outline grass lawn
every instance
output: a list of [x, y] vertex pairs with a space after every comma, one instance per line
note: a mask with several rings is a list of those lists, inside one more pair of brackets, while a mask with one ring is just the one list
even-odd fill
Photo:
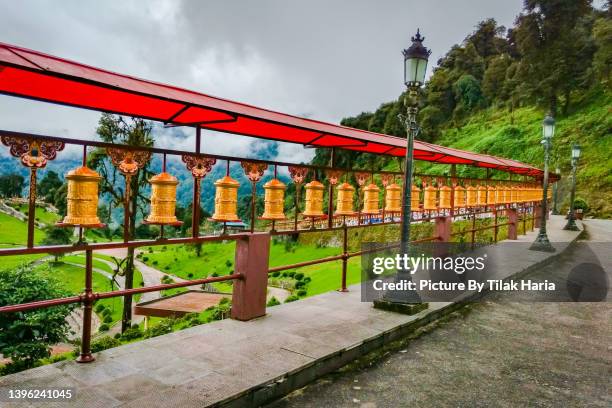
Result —
[[[47, 225], [55, 224], [60, 218], [59, 214], [46, 211], [45, 209], [40, 207], [36, 207], [35, 212], [35, 219]], [[19, 211], [27, 215], [28, 213], [28, 205], [24, 205], [19, 206]]]
[[[74, 263], [85, 266], [85, 256], [80, 254], [75, 255], [68, 255], [61, 258], [61, 261], [68, 263]], [[110, 265], [105, 262], [99, 260], [94, 257], [93, 262], [93, 267], [101, 270], [110, 274], [113, 274], [114, 272]]]
[[[25, 246], [27, 239], [27, 223], [21, 221], [4, 213], [0, 213], [0, 248], [5, 248], [17, 246]], [[28, 264], [38, 259], [48, 256], [44, 254], [37, 254], [35, 255], [7, 256], [2, 258], [0, 265], [0, 269], [4, 270], [8, 269], [12, 269], [22, 264]], [[35, 242], [38, 243], [44, 238], [44, 233], [42, 230], [35, 228]]]
[[[51, 265], [45, 264], [37, 266], [37, 269], [61, 282], [63, 287], [74, 294], [78, 294], [83, 291], [85, 275], [84, 268], [78, 266], [66, 264], [61, 262], [57, 265]], [[122, 297], [113, 298], [98, 300], [95, 304], [103, 304], [112, 311], [111, 315], [113, 322], [121, 320], [122, 308]], [[93, 290], [96, 292], [104, 292], [117, 289], [116, 285], [111, 285], [110, 280], [103, 275], [93, 272]], [[135, 272], [135, 282], [139, 282], [142, 278], [139, 271]], [[140, 295], [135, 295], [135, 300], [139, 299]]]

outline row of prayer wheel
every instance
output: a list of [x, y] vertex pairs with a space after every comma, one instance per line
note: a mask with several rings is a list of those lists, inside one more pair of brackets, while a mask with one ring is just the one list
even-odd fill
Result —
[[[429, 185], [423, 189], [423, 207], [420, 203], [421, 190], [413, 184], [412, 189], [411, 210], [415, 211], [488, 206], [537, 201], [541, 199], [542, 191], [541, 187], [501, 185], [454, 187], [454, 205], [451, 207], [452, 188], [444, 185], [437, 187]], [[102, 225], [97, 215], [99, 174], [87, 167], [80, 167], [68, 173], [67, 216], [62, 220], [63, 225], [90, 227]], [[150, 224], [167, 225], [176, 225], [180, 223], [175, 216], [176, 202], [177, 178], [163, 171], [149, 180], [152, 186], [151, 195], [151, 211], [145, 222]], [[224, 222], [239, 221], [237, 214], [238, 188], [239, 182], [227, 175], [215, 182], [215, 211], [211, 219], [215, 221]], [[264, 212], [260, 218], [267, 220], [282, 220], [286, 218], [284, 211], [284, 197], [286, 185], [276, 178], [265, 183]], [[318, 181], [314, 180], [305, 185], [305, 205], [304, 216], [313, 218], [326, 216], [323, 210], [324, 185]], [[349, 183], [345, 182], [337, 186], [336, 216], [351, 216], [357, 214], [353, 206], [355, 190]], [[374, 215], [380, 213], [380, 189], [374, 182], [363, 187], [363, 206], [360, 213]], [[401, 213], [402, 189], [398, 184], [392, 183], [385, 187], [384, 208], [385, 213]]]

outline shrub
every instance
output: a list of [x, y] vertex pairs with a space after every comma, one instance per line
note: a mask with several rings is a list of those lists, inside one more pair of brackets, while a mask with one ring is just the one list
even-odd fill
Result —
[[191, 279], [191, 277], [192, 279], [194, 275], [192, 274], [194, 273], [188, 273], [187, 277]]
[[290, 295], [290, 296], [286, 298], [285, 303], [288, 303], [293, 302], [299, 300], [298, 296], [294, 295]]
[[295, 288], [298, 289], [303, 288], [306, 284], [303, 280], [301, 281], [297, 281], [295, 284]]
[[229, 303], [230, 301], [230, 299], [226, 297], [225, 297], [220, 300], [219, 305], [224, 305]]
[[164, 270], [170, 270], [170, 266], [168, 265], [167, 264], [164, 268]]
[[230, 260], [226, 260], [226, 261], [225, 263], [228, 268], [232, 266], [233, 265], [231, 261]]
[[103, 322], [106, 323], [111, 323], [113, 320], [111, 315], [107, 315], [103, 318]]
[[105, 308], [104, 304], [100, 304], [102, 303], [95, 305], [94, 311], [97, 313], [101, 313]]
[[108, 324], [104, 323], [99, 326], [99, 331], [102, 332], [108, 331], [110, 328]]
[[172, 328], [174, 323], [174, 319], [164, 319], [158, 324], [146, 330], [143, 334], [144, 338], [149, 338], [158, 336], [172, 332]]
[[122, 343], [118, 339], [108, 336], [104, 336], [94, 340], [91, 344], [91, 352], [97, 352], [119, 346]]
[[145, 285], [144, 281], [140, 281], [140, 286], [142, 287], [146, 286]]
[[302, 273], [295, 273], [294, 278], [294, 279], [298, 280], [302, 280], [304, 278], [304, 274]]
[[152, 263], [154, 265], [158, 265], [158, 261], [157, 260], [153, 260]]
[[103, 317], [104, 317], [108, 316], [112, 314], [112, 311], [108, 308], [104, 308], [101, 313]]
[[311, 282], [312, 278], [308, 276], [304, 277], [302, 281], [306, 283], [307, 283]]
[[268, 300], [267, 305], [268, 307], [277, 306], [275, 305], [280, 305], [280, 303], [278, 299], [275, 297], [273, 296]]
[[124, 340], [131, 340], [143, 337], [144, 334], [136, 324], [136, 327], [132, 327], [124, 331], [121, 335], [121, 339]]
[[148, 249], [148, 253], [153, 253], [153, 250], [150, 246]]
[[145, 256], [143, 257], [142, 258], [143, 262], [145, 262], [145, 263], [149, 261], [149, 257]]
[[306, 296], [307, 292], [305, 289], [302, 289], [297, 291], [297, 296], [301, 297]]
[[121, 333], [115, 333], [115, 335], [113, 337], [116, 339], [120, 339], [121, 337]]
[[213, 272], [211, 275], [211, 277], [218, 277], [219, 275], [217, 272]]
[[295, 271], [291, 271], [287, 273], [287, 276], [292, 278], [293, 277], [295, 276]]
[[278, 271], [276, 271], [272, 273], [271, 276], [274, 277], [278, 277], [280, 274], [280, 272]]
[[284, 272], [282, 272], [281, 277], [287, 277], [288, 276], [286, 271]]
[[584, 199], [580, 198], [578, 198], [574, 200], [574, 206], [575, 210], [581, 209], [585, 214], [589, 209], [589, 207], [587, 203]]

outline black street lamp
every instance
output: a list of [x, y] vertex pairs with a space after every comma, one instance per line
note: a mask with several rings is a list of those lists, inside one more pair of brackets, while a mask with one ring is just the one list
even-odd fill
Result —
[[576, 183], [576, 177], [577, 165], [579, 157], [580, 157], [581, 149], [580, 145], [574, 144], [572, 147], [571, 157], [572, 171], [572, 187], [570, 201], [570, 210], [567, 223], [563, 229], [566, 230], [578, 231], [579, 229], [575, 222], [575, 210], [574, 203], [575, 199]]
[[[416, 35], [411, 38], [413, 44], [407, 49], [403, 50], [404, 62], [404, 82], [407, 88], [407, 93], [404, 98], [404, 103], [406, 110], [406, 115], [399, 115], [406, 127], [407, 137], [407, 145], [405, 159], [401, 230], [400, 241], [400, 252], [402, 256], [409, 255], [411, 210], [411, 189], [413, 177], [413, 152], [414, 140], [420, 130], [417, 123], [417, 115], [419, 111], [419, 102], [420, 90], [425, 81], [428, 59], [431, 53], [423, 44], [424, 38], [418, 29]], [[374, 306], [378, 308], [413, 314], [427, 307], [427, 303], [422, 303], [420, 297], [416, 291], [386, 292], [382, 299], [374, 302]], [[398, 271], [397, 280], [412, 280], [409, 271]]]
[[557, 215], [559, 214], [558, 207], [558, 194], [560, 178], [560, 174], [561, 172], [559, 167], [557, 167], [555, 171], [555, 172], [558, 178], [559, 177], [553, 185], [553, 204], [552, 213], [553, 215]]
[[555, 119], [548, 113], [542, 123], [542, 142], [545, 154], [544, 161], [543, 194], [541, 208], [541, 220], [539, 233], [536, 239], [529, 249], [535, 251], [554, 252], [555, 248], [551, 245], [546, 232], [547, 203], [548, 181], [548, 165], [550, 153], [551, 141], [555, 131]]

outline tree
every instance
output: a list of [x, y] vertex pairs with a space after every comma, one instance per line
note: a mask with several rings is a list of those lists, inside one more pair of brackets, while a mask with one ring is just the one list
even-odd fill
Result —
[[612, 20], [609, 18], [600, 18], [595, 21], [593, 28], [593, 38], [597, 49], [594, 55], [593, 66], [595, 73], [597, 79], [609, 84], [612, 67]]
[[0, 178], [0, 197], [4, 198], [19, 197], [24, 189], [25, 183], [24, 177], [18, 174], [14, 173], [13, 174], [1, 175]]
[[477, 29], [465, 39], [465, 42], [473, 44], [478, 54], [486, 61], [493, 57], [506, 51], [508, 46], [506, 39], [503, 36], [506, 30], [504, 26], [498, 26], [496, 20], [490, 17], [489, 19], [482, 21], [477, 25]]
[[[50, 225], [44, 228], [45, 233], [45, 237], [42, 241], [42, 245], [66, 245], [71, 243], [71, 238], [73, 233], [73, 229], [57, 227]], [[54, 256], [54, 262], [58, 262], [60, 257], [64, 255], [63, 253], [57, 253], [57, 252], [53, 254]]]
[[[119, 116], [108, 114], [103, 114], [98, 122], [97, 134], [103, 142], [129, 146], [148, 147], [153, 146], [154, 141], [151, 135], [152, 129], [152, 124], [144, 120], [134, 118], [127, 120]], [[108, 159], [105, 149], [96, 149], [89, 156], [88, 161], [89, 165], [99, 171], [102, 177], [100, 187], [101, 193], [108, 196], [113, 206], [125, 206], [125, 184], [121, 175]], [[123, 222], [127, 224], [129, 238], [134, 240], [136, 231], [136, 217], [139, 212], [144, 218], [148, 199], [142, 194], [142, 190], [148, 185], [148, 178], [153, 174], [148, 170], [149, 162], [144, 167], [136, 172], [131, 178], [130, 189], [131, 193], [129, 207], [130, 219]], [[133, 289], [134, 261], [134, 248], [130, 247], [128, 251], [125, 278], [125, 289]], [[122, 332], [128, 329], [131, 325], [132, 295], [127, 295], [124, 299], [122, 326]]]
[[[50, 346], [65, 340], [69, 332], [69, 326], [66, 319], [75, 305], [63, 305], [30, 311], [14, 313], [5, 313], [0, 320], [0, 352], [12, 361], [1, 370], [3, 374], [19, 371], [35, 366], [39, 360], [50, 356]], [[10, 305], [64, 297], [72, 295], [61, 288], [56, 280], [23, 266], [17, 269], [0, 271], [0, 306]]]
[[510, 58], [505, 54], [492, 58], [485, 72], [482, 84], [482, 92], [489, 102], [496, 100], [505, 100], [506, 96], [505, 90], [506, 72], [510, 64]]
[[584, 45], [584, 38], [576, 28], [581, 18], [591, 11], [591, 0], [524, 0], [524, 13], [518, 17], [514, 34], [521, 59], [519, 71], [525, 93], [533, 99], [545, 102], [548, 106], [550, 113], [556, 115], [559, 95], [565, 94], [568, 107], [571, 90], [576, 87], [576, 80], [585, 73], [589, 66], [583, 59], [588, 56], [582, 55], [580, 50]]
[[466, 111], [471, 111], [484, 105], [484, 98], [482, 94], [480, 83], [473, 75], [462, 75], [455, 83], [453, 88], [459, 105]]
[[59, 188], [63, 185], [63, 183], [55, 171], [49, 170], [45, 175], [40, 181], [37, 187], [37, 192], [38, 196], [43, 197], [45, 202], [49, 203], [54, 204], [54, 197], [57, 190]]

